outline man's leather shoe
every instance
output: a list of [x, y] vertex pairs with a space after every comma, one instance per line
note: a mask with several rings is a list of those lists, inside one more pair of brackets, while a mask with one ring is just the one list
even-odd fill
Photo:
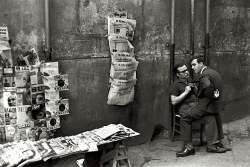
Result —
[[195, 153], [195, 149], [193, 148], [194, 149], [189, 149], [185, 148], [181, 151], [176, 153], [176, 156], [179, 157], [183, 157], [191, 155], [194, 155]]
[[206, 150], [207, 152], [216, 153], [225, 153], [227, 151], [226, 148], [224, 148], [220, 147], [215, 144], [209, 146], [208, 145]]
[[224, 146], [221, 142], [215, 144], [218, 145], [216, 146], [223, 148], [227, 149], [225, 150], [227, 151], [231, 151], [232, 149], [232, 148]]

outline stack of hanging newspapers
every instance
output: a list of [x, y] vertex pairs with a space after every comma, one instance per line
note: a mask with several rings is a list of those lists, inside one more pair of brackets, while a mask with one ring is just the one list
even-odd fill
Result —
[[131, 19], [127, 19], [127, 13], [119, 14], [115, 13], [113, 17], [108, 17], [108, 33], [109, 45], [111, 54], [111, 58], [110, 79], [109, 81], [111, 85], [109, 92], [107, 104], [112, 105], [125, 105], [133, 101], [134, 97], [134, 86], [136, 83], [136, 72], [138, 65], [138, 61], [136, 61], [134, 53], [134, 48], [130, 42], [133, 41], [134, 33], [136, 25], [136, 20]]

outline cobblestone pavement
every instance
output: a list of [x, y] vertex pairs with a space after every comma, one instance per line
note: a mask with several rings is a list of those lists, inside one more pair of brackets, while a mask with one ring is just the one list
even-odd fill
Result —
[[133, 167], [250, 167], [250, 142], [249, 131], [250, 117], [249, 117], [229, 123], [223, 124], [226, 137], [227, 144], [232, 147], [232, 151], [224, 153], [206, 153], [206, 146], [195, 147], [196, 153], [195, 155], [184, 157], [176, 157], [176, 151], [181, 150], [181, 142], [177, 141], [173, 142], [163, 135], [158, 136], [151, 142], [146, 143], [141, 145], [134, 146], [130, 146], [128, 149], [129, 158]]

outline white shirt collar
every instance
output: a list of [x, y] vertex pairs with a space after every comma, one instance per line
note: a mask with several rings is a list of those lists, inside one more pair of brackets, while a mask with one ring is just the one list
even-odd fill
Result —
[[201, 71], [200, 74], [202, 74], [202, 73], [206, 67], [207, 66], [204, 66]]

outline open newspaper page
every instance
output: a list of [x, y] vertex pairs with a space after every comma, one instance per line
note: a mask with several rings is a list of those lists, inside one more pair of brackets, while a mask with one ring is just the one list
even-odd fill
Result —
[[30, 163], [35, 162], [41, 160], [41, 157], [38, 152], [32, 145], [29, 141], [18, 141], [18, 145], [17, 146], [18, 148], [21, 152], [24, 159], [18, 166], [19, 167], [21, 167]]
[[60, 142], [58, 139], [59, 138], [51, 138], [53, 139], [49, 139], [48, 142], [48, 143], [53, 150], [54, 150], [56, 154], [52, 156], [54, 157], [52, 158], [57, 158], [63, 156], [67, 154], [66, 149]]
[[96, 134], [102, 138], [103, 139], [105, 139], [109, 137], [118, 132], [119, 132], [119, 129], [113, 124], [109, 124], [111, 125], [105, 126], [103, 127], [98, 129], [95, 133]]
[[20, 162], [24, 160], [24, 156], [23, 158], [21, 151], [18, 148], [18, 146], [16, 142], [12, 142], [14, 143], [7, 143], [3, 145], [0, 146], [1, 157], [0, 162], [1, 164], [5, 164], [5, 166], [17, 166]]
[[53, 156], [54, 155], [56, 155], [56, 153], [52, 148], [47, 142], [47, 140], [43, 139], [42, 140], [36, 141], [30, 141], [31, 145], [37, 150], [42, 159], [44, 159], [48, 160], [47, 157], [49, 158]]
[[[74, 139], [75, 138], [68, 136], [64, 136], [66, 137], [61, 137], [54, 139], [62, 148], [59, 148], [63, 151], [58, 155], [55, 156], [59, 157], [63, 157], [66, 156], [80, 152], [82, 152], [83, 151], [81, 147], [78, 145], [78, 141]], [[88, 150], [87, 147], [86, 150]]]
[[[98, 135], [96, 135], [91, 131], [87, 131], [85, 132], [84, 132], [80, 134], [76, 135], [76, 136], [88, 146], [88, 152], [91, 152], [98, 151], [98, 149], [97, 144], [98, 146], [98, 141], [97, 141], [98, 139], [93, 139], [96, 137], [93, 137]], [[99, 141], [103, 140], [98, 136], [99, 138]]]
[[134, 99], [134, 86], [132, 87], [121, 88], [116, 86], [111, 86], [109, 92], [108, 97], [108, 101], [106, 102], [110, 105], [125, 105], [133, 101]]
[[128, 53], [132, 55], [134, 55], [134, 48], [130, 42], [126, 39], [127, 38], [122, 36], [116, 35], [112, 36], [110, 36], [108, 37], [109, 41], [110, 52], [112, 53], [113, 52], [124, 52]]
[[[54, 147], [56, 146], [56, 150], [55, 151], [59, 153], [55, 156], [57, 157], [62, 157], [74, 154], [81, 152], [85, 152], [88, 151], [88, 146], [82, 141], [77, 137], [75, 136], [64, 136], [66, 137], [62, 137], [54, 139], [53, 139], [51, 144], [55, 146]], [[49, 141], [50, 143], [50, 140]], [[52, 147], [53, 149], [53, 146]]]
[[108, 35], [114, 35], [118, 34], [118, 35], [126, 37], [128, 41], [133, 41], [134, 33], [136, 26], [136, 20], [132, 19], [122, 18], [118, 18], [114, 17], [112, 18], [108, 17]]

